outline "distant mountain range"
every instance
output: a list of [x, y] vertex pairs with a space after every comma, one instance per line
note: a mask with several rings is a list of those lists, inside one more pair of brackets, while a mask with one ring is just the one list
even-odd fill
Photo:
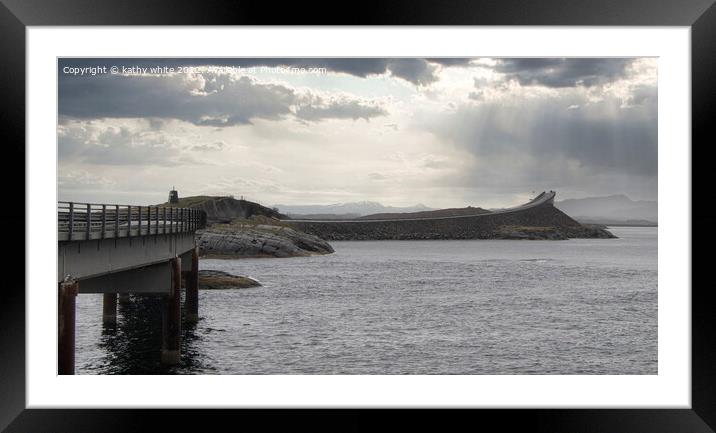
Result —
[[648, 222], [654, 223], [658, 223], [658, 207], [656, 201], [634, 201], [622, 194], [600, 197], [594, 197], [579, 199], [569, 199], [555, 202], [555, 207], [581, 222], [622, 223], [639, 223], [644, 224]]
[[308, 217], [313, 218], [325, 218], [329, 219], [342, 218], [348, 219], [368, 215], [380, 213], [398, 213], [417, 212], [435, 210], [422, 204], [418, 204], [413, 206], [403, 207], [385, 206], [377, 202], [368, 201], [340, 203], [325, 205], [288, 205], [276, 204], [271, 207], [277, 208], [280, 212], [294, 218]]

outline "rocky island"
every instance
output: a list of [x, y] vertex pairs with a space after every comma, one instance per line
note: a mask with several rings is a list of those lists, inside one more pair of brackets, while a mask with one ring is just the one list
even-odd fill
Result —
[[276, 210], [251, 201], [229, 197], [199, 196], [191, 196], [178, 199], [173, 203], [166, 203], [165, 206], [188, 207], [202, 210], [206, 216], [206, 228], [196, 231], [196, 242], [202, 257], [209, 258], [245, 258], [276, 257], [281, 258], [333, 253], [333, 249], [327, 242], [317, 236], [305, 233], [283, 222], [281, 218], [288, 218]]
[[211, 270], [200, 270], [198, 274], [198, 288], [201, 290], [216, 290], [239, 289], [262, 286], [257, 280], [249, 277], [234, 275], [223, 271]]
[[325, 241], [317, 236], [305, 233], [295, 229], [277, 220], [259, 216], [253, 216], [247, 219], [238, 218], [227, 224], [215, 224], [206, 229], [197, 232], [197, 244], [200, 250], [200, 254], [209, 258], [254, 257], [287, 257], [306, 256], [320, 254], [328, 254], [334, 252], [333, 248]]

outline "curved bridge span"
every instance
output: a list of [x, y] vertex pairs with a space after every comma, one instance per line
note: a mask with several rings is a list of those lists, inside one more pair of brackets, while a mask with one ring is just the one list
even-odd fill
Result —
[[464, 215], [437, 217], [403, 218], [367, 219], [320, 220], [316, 219], [299, 219], [281, 220], [287, 223], [355, 223], [378, 222], [407, 221], [434, 220], [440, 220], [466, 218], [482, 217], [490, 215], [507, 214], [524, 210], [539, 206], [545, 204], [553, 204], [556, 194], [553, 190], [548, 192], [543, 192], [526, 203], [510, 208], [496, 210], [486, 213], [471, 215]]
[[389, 240], [436, 239], [482, 239], [509, 238], [505, 231], [515, 227], [559, 231], [555, 238], [586, 237], [586, 228], [570, 217], [554, 207], [553, 202], [556, 195], [555, 191], [541, 193], [528, 202], [522, 205], [481, 214], [437, 217], [343, 220], [283, 220], [295, 228], [328, 240]]

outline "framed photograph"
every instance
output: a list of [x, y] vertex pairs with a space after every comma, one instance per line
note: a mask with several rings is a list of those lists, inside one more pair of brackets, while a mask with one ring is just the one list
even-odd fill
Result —
[[714, 431], [716, 394], [712, 303], [707, 285], [692, 284], [698, 257], [691, 248], [709, 241], [710, 214], [693, 211], [707, 183], [692, 180], [696, 166], [709, 160], [692, 156], [711, 139], [708, 111], [713, 96], [716, 13], [711, 1], [651, 5], [590, 2], [488, 5], [457, 1], [450, 8], [423, 2], [368, 8], [320, 25], [299, 26], [300, 15], [292, 5], [264, 24], [268, 6], [246, 3], [197, 8], [194, 4], [120, 6], [71, 2], [3, 2], [4, 126], [11, 159], [26, 161], [24, 219], [15, 217], [10, 244], [25, 242], [25, 278], [3, 296], [3, 392], [0, 425], [11, 431], [129, 431], [159, 418], [183, 425], [206, 416], [229, 421], [246, 408], [470, 408], [468, 415], [501, 421], [510, 429], [546, 431]]

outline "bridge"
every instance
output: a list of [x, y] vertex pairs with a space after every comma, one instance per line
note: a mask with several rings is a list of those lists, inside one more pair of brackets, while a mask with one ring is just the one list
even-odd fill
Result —
[[413, 217], [398, 218], [394, 217], [367, 219], [337, 220], [282, 220], [294, 228], [320, 237], [326, 240], [378, 240], [448, 239], [489, 239], [504, 236], [503, 230], [510, 227], [530, 227], [554, 229], [567, 237], [595, 237], [597, 232], [582, 225], [553, 206], [556, 192], [550, 191], [541, 193], [526, 203], [515, 207], [468, 215]]
[[283, 220], [284, 222], [291, 223], [350, 223], [383, 222], [406, 221], [437, 220], [480, 217], [480, 216], [506, 214], [513, 213], [537, 207], [546, 204], [553, 204], [557, 192], [550, 191], [548, 192], [543, 192], [526, 203], [514, 207], [494, 210], [486, 213], [480, 213], [472, 215], [460, 215], [437, 217], [421, 217], [413, 218], [409, 217], [403, 218], [386, 218], [364, 219], [333, 219], [329, 220], [307, 219], [297, 219]]
[[198, 320], [198, 252], [194, 239], [194, 232], [205, 224], [205, 212], [196, 209], [161, 206], [142, 206], [64, 202], [58, 202], [57, 210], [58, 256], [58, 374], [74, 374], [75, 308], [76, 295], [88, 293], [103, 294], [103, 323], [108, 326], [116, 324], [117, 299], [123, 300], [130, 294], [156, 295], [164, 297], [163, 332], [161, 355], [162, 362], [173, 364], [180, 362], [181, 300], [180, 294], [183, 278], [186, 290], [186, 320], [193, 321]]

